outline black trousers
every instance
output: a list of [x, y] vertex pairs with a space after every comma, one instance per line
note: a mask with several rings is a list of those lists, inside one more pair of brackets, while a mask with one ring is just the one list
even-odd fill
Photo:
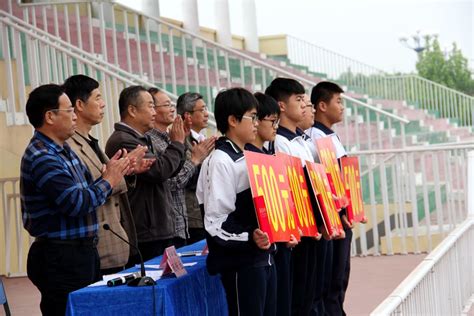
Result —
[[225, 290], [229, 312], [229, 316], [245, 315], [258, 316], [274, 316], [276, 312], [276, 289], [277, 285], [275, 265], [260, 267], [247, 267], [234, 272], [227, 272], [221, 274], [222, 283]]
[[352, 237], [353, 233], [351, 229], [345, 229], [346, 238], [333, 241], [333, 258], [331, 280], [327, 297], [324, 302], [325, 311], [326, 315], [342, 316], [346, 316], [343, 306], [346, 291], [348, 286], [350, 273], [350, 253]]
[[317, 268], [316, 275], [315, 290], [312, 307], [311, 316], [320, 316], [325, 315], [325, 307], [324, 302], [326, 299], [328, 294], [331, 281], [333, 258], [333, 241], [329, 241], [322, 239], [317, 242], [316, 251]]
[[204, 239], [206, 239], [206, 232], [204, 228], [190, 228], [192, 227], [188, 228], [189, 234], [190, 236], [188, 240], [187, 239], [187, 244], [192, 244]]
[[301, 242], [292, 250], [293, 270], [293, 285], [291, 314], [297, 316], [301, 316], [310, 315], [313, 303], [316, 286], [316, 272], [319, 267], [317, 267], [316, 254], [316, 249], [318, 241], [312, 238], [306, 237], [302, 237]]
[[57, 244], [46, 241], [35, 241], [32, 245], [29, 251], [27, 263], [27, 273], [29, 278], [41, 293], [41, 299], [40, 308], [43, 315], [64, 315], [66, 310], [66, 306], [69, 293], [84, 287], [101, 279], [100, 270], [100, 259], [96, 248], [92, 243], [80, 245]]
[[292, 288], [293, 278], [292, 255], [292, 251], [288, 248], [287, 248], [285, 243], [276, 243], [277, 247], [277, 251], [274, 256], [275, 263], [277, 275], [277, 308], [276, 315], [281, 316], [287, 316], [291, 315], [291, 306]]

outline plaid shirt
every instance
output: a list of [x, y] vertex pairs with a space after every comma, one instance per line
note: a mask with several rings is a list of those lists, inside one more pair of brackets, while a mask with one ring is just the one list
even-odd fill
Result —
[[62, 148], [42, 133], [35, 131], [34, 135], [25, 151], [21, 163], [21, 171], [20, 186], [23, 221], [24, 226], [31, 236], [64, 239], [73, 239], [96, 236], [98, 227], [97, 223], [96, 208], [104, 203], [107, 197], [111, 192], [111, 187], [109, 183], [101, 178], [93, 181], [90, 173], [66, 143]]
[[[171, 199], [175, 221], [175, 237], [179, 237], [185, 239], [189, 238], [188, 227], [188, 223], [186, 206], [185, 195], [185, 187], [194, 174], [196, 167], [191, 161], [187, 159], [178, 173], [174, 177], [167, 180], [167, 185], [169, 186], [171, 193]], [[147, 133], [152, 141], [156, 154], [161, 155], [167, 148], [171, 141], [168, 134], [155, 129], [153, 129]], [[186, 147], [186, 151], [190, 150]]]

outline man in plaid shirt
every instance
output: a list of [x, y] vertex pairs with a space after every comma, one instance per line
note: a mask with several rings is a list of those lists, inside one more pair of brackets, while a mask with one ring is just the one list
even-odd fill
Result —
[[[167, 185], [171, 192], [171, 204], [173, 208], [175, 223], [175, 236], [173, 239], [173, 245], [178, 248], [185, 245], [186, 240], [189, 236], [188, 229], [188, 223], [185, 199], [185, 187], [194, 174], [197, 166], [205, 159], [213, 147], [213, 140], [209, 140], [193, 146], [193, 148], [186, 147], [186, 151], [191, 153], [185, 161], [182, 167], [176, 175], [167, 181]], [[149, 131], [148, 134], [151, 138], [156, 154], [160, 155], [164, 152], [170, 143], [170, 137], [167, 131], [168, 126], [173, 123], [176, 111], [175, 106], [167, 94], [155, 88], [151, 88], [148, 92], [154, 97], [156, 114], [155, 119], [155, 128]], [[186, 131], [189, 132], [189, 124], [184, 122]]]
[[23, 223], [25, 228], [35, 240], [29, 251], [27, 266], [28, 276], [41, 293], [40, 307], [43, 315], [65, 315], [68, 293], [88, 285], [100, 279], [99, 258], [96, 247], [98, 227], [96, 209], [105, 202], [114, 187], [118, 185], [131, 166], [129, 158], [118, 158], [123, 154], [121, 149], [113, 156], [99, 178], [94, 180], [88, 170], [71, 149], [66, 142], [74, 133], [77, 118], [69, 98], [58, 85], [51, 84], [41, 86], [32, 91], [26, 105], [26, 112], [35, 132], [22, 158], [20, 185]]

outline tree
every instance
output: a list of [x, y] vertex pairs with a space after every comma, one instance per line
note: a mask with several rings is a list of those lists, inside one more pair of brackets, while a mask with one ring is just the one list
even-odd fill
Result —
[[445, 55], [441, 49], [437, 37], [426, 37], [426, 48], [423, 52], [419, 53], [419, 59], [416, 66], [419, 75], [425, 78], [470, 95], [474, 95], [474, 81], [472, 78], [472, 74], [468, 66], [468, 60], [463, 55], [461, 51], [454, 42], [453, 47], [451, 51]]

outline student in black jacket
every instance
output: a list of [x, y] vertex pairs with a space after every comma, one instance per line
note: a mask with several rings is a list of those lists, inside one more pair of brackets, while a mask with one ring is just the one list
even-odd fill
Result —
[[234, 88], [218, 93], [215, 102], [215, 116], [218, 129], [224, 136], [216, 141], [214, 152], [203, 162], [198, 181], [196, 192], [198, 200], [204, 211], [204, 222], [209, 252], [207, 260], [207, 268], [210, 274], [220, 274], [225, 291], [230, 315], [275, 315], [276, 307], [276, 273], [268, 235], [259, 229], [251, 194], [247, 169], [243, 151], [245, 144], [254, 141], [258, 124], [257, 111], [257, 101], [251, 93], [242, 88]]
[[[257, 111], [258, 121], [257, 134], [255, 139], [252, 143], [246, 144], [245, 149], [251, 151], [273, 155], [275, 154], [273, 143], [276, 137], [279, 121], [280, 109], [276, 100], [269, 96], [259, 92], [254, 94], [259, 103]], [[291, 315], [292, 270], [291, 263], [291, 249], [298, 244], [296, 237], [292, 235], [290, 242], [280, 242], [275, 244], [277, 250], [274, 257], [277, 275], [277, 296], [276, 315], [287, 316]]]

